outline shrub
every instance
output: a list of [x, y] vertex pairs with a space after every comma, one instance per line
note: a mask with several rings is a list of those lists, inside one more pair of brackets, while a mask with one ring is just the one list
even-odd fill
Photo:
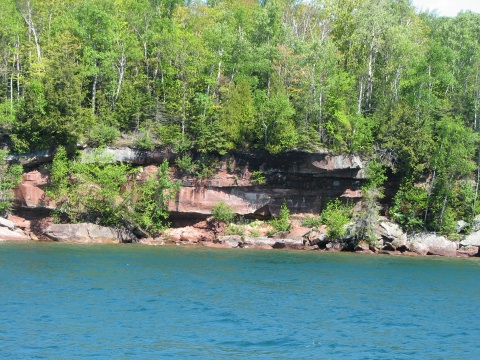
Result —
[[244, 237], [246, 232], [246, 230], [244, 225], [240, 225], [230, 224], [226, 227], [225, 231], [225, 235], [238, 235], [242, 237]]
[[323, 224], [321, 216], [315, 216], [311, 217], [307, 217], [302, 220], [302, 226], [307, 227], [313, 228], [317, 228], [321, 226]]
[[349, 223], [351, 219], [352, 207], [351, 205], [341, 203], [340, 199], [336, 199], [329, 202], [326, 207], [322, 212], [320, 218], [321, 222], [327, 226], [327, 234], [328, 238], [339, 239], [346, 235], [346, 229], [345, 225]]
[[423, 218], [427, 204], [427, 193], [425, 189], [414, 186], [412, 178], [403, 182], [396, 194], [393, 201], [393, 205], [389, 211], [391, 218], [401, 225], [407, 230], [421, 229], [425, 223]]
[[279, 217], [275, 217], [271, 220], [271, 224], [277, 232], [280, 231], [287, 231], [290, 229], [291, 225], [289, 220], [290, 212], [286, 204], [286, 202], [285, 201], [281, 207]]
[[155, 145], [151, 137], [148, 133], [143, 133], [136, 139], [135, 144], [136, 147], [142, 150], [153, 150], [155, 147]]
[[196, 172], [198, 168], [198, 164], [192, 159], [191, 155], [187, 154], [184, 154], [183, 156], [176, 159], [176, 164], [181, 175], [185, 175], [190, 176], [196, 173]]
[[64, 148], [60, 147], [55, 155], [51, 169], [51, 182], [46, 192], [57, 202], [56, 219], [64, 218], [72, 222], [93, 222], [107, 226], [122, 226], [127, 221], [148, 231], [159, 232], [165, 227], [168, 214], [168, 202], [175, 197], [180, 185], [170, 180], [168, 172], [168, 164], [166, 160], [159, 166], [156, 176], [151, 176], [143, 182], [132, 181], [136, 176], [137, 171], [124, 164], [111, 164], [107, 155], [104, 157], [98, 152], [74, 161], [69, 160]]
[[0, 216], [4, 216], [11, 210], [13, 198], [13, 195], [11, 191], [21, 180], [22, 173], [23, 169], [21, 165], [8, 165], [6, 161], [7, 152], [3, 150], [0, 150]]
[[108, 145], [114, 141], [119, 135], [119, 131], [115, 128], [106, 124], [102, 123], [96, 123], [92, 128], [89, 134], [87, 141], [88, 146], [97, 147]]
[[252, 183], [256, 184], [261, 185], [266, 183], [266, 179], [264, 173], [261, 171], [254, 171], [251, 176], [251, 179]]
[[235, 215], [233, 211], [226, 203], [222, 201], [215, 204], [212, 210], [212, 214], [214, 217], [216, 219], [223, 222], [230, 222], [234, 219]]

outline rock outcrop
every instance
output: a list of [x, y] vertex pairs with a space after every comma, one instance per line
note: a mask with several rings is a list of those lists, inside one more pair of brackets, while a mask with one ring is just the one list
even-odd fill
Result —
[[80, 224], [53, 224], [47, 227], [44, 232], [45, 236], [54, 241], [64, 242], [85, 243], [99, 243], [110, 244], [127, 243], [136, 241], [137, 239], [134, 235], [125, 229], [115, 229], [88, 223], [82, 223]]
[[12, 230], [9, 229], [5, 227], [0, 227], [0, 241], [27, 241], [32, 239], [20, 229]]
[[480, 247], [480, 231], [475, 231], [470, 234], [463, 240], [460, 243], [461, 246], [473, 246]]
[[[359, 157], [341, 155], [337, 156], [326, 154], [313, 154], [298, 152], [289, 152], [277, 156], [262, 154], [238, 153], [224, 159], [214, 175], [209, 180], [200, 180], [186, 177], [182, 179], [182, 187], [176, 199], [169, 204], [169, 210], [174, 213], [210, 214], [214, 205], [221, 201], [226, 202], [236, 214], [260, 217], [267, 217], [278, 214], [282, 204], [286, 201], [287, 205], [292, 213], [320, 213], [328, 198], [341, 197], [349, 198], [355, 201], [360, 199], [362, 195], [360, 189], [363, 178], [363, 164]], [[266, 184], [256, 186], [251, 176], [253, 171], [260, 171], [265, 175]]]
[[26, 241], [31, 240], [31, 237], [26, 233], [20, 229], [18, 229], [15, 223], [7, 219], [0, 217], [0, 241]]
[[15, 196], [16, 198], [16, 202], [26, 207], [35, 208], [35, 207], [40, 208], [49, 207], [50, 205], [48, 200], [45, 195], [45, 191], [42, 189], [48, 182], [48, 173], [43, 169], [38, 170], [34, 170], [23, 174], [21, 183], [14, 189]]
[[[259, 218], [277, 215], [285, 200], [292, 213], [319, 213], [328, 199], [338, 197], [350, 198], [354, 201], [359, 200], [362, 195], [360, 190], [364, 176], [364, 165], [359, 157], [351, 155], [314, 154], [294, 151], [276, 155], [265, 153], [233, 153], [220, 158], [213, 176], [207, 180], [181, 176], [182, 186], [175, 200], [170, 202], [169, 209], [173, 216], [197, 214], [203, 216], [209, 215], [214, 205], [221, 201], [226, 202], [236, 214], [254, 216]], [[38, 165], [52, 160], [53, 152], [44, 152], [36, 154], [11, 156], [9, 160], [23, 163], [32, 170], [24, 174], [21, 184], [15, 189], [17, 207], [42, 208], [50, 208], [55, 207], [45, 195], [44, 189], [48, 182], [48, 173], [43, 166]], [[155, 173], [158, 165], [167, 158], [173, 166], [174, 155], [166, 149], [147, 151], [125, 148], [106, 148], [107, 155], [114, 161], [144, 166], [141, 178], [151, 173]], [[256, 184], [252, 174], [259, 170], [267, 180], [265, 184]], [[84, 149], [86, 153], [92, 150]]]
[[408, 246], [411, 250], [420, 255], [428, 255], [451, 256], [456, 256], [458, 247], [457, 243], [450, 241], [443, 236], [439, 236], [435, 234], [431, 233], [422, 233], [414, 236], [408, 240]]

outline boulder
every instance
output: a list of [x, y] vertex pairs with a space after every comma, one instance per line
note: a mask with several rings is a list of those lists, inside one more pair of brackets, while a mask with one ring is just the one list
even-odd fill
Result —
[[218, 242], [232, 248], [240, 247], [239, 246], [242, 242], [242, 237], [239, 235], [228, 235], [226, 236], [219, 236], [218, 238]]
[[472, 232], [476, 232], [480, 231], [480, 215], [478, 215], [473, 219], [472, 224]]
[[463, 246], [457, 251], [457, 255], [462, 256], [472, 257], [473, 256], [480, 256], [480, 247], [474, 246]]
[[310, 232], [310, 228], [299, 226], [295, 226], [297, 227], [293, 227], [286, 235], [289, 239], [302, 240], [302, 244], [303, 242], [303, 238]]
[[458, 220], [456, 226], [456, 231], [457, 233], [461, 233], [463, 231], [467, 228], [468, 228], [469, 225], [470, 224], [463, 220]]
[[381, 221], [378, 226], [378, 232], [380, 236], [384, 239], [384, 242], [388, 242], [392, 245], [397, 248], [398, 247], [405, 246], [407, 242], [407, 237], [398, 224], [388, 221]]
[[274, 244], [280, 240], [266, 237], [246, 237], [243, 241], [243, 245], [251, 246], [262, 247], [268, 246], [273, 247]]
[[170, 230], [167, 235], [168, 239], [176, 242], [181, 241], [186, 242], [197, 243], [200, 241], [213, 241], [213, 234], [206, 230], [195, 228], [192, 226], [187, 226], [180, 228], [175, 228]]
[[10, 230], [14, 230], [16, 227], [15, 223], [2, 217], [0, 217], [0, 227], [4, 227]]
[[30, 167], [34, 165], [37, 165], [42, 163], [51, 162], [54, 156], [54, 151], [50, 150], [40, 150], [35, 152], [27, 154], [21, 154], [11, 155], [7, 156], [7, 161], [11, 163], [19, 163], [26, 167]]
[[370, 246], [367, 242], [363, 241], [361, 241], [355, 246], [354, 250], [357, 252], [365, 251], [370, 250]]
[[319, 246], [324, 248], [325, 244], [331, 241], [329, 240], [331, 239], [327, 239], [326, 231], [326, 227], [324, 226], [318, 230], [312, 230], [303, 237], [308, 241], [311, 246], [319, 245]]
[[326, 244], [325, 249], [325, 250], [333, 252], [339, 251], [343, 251], [347, 249], [348, 245], [348, 244], [341, 242], [330, 242]]
[[457, 256], [457, 243], [448, 240], [444, 237], [431, 233], [421, 233], [423, 234], [418, 234], [409, 240], [408, 245], [411, 250], [418, 254], [423, 255]]
[[53, 224], [47, 227], [44, 232], [44, 235], [55, 241], [65, 242], [88, 243], [124, 243], [133, 242], [137, 240], [133, 234], [124, 228], [116, 229], [101, 226], [89, 223], [83, 223], [79, 224]]
[[145, 238], [139, 238], [138, 241], [139, 244], [147, 245], [158, 246], [165, 245], [165, 241], [163, 238], [159, 237], [155, 238], [149, 237]]
[[12, 230], [6, 227], [0, 227], [0, 241], [26, 241], [30, 240], [30, 237], [22, 231], [18, 229], [16, 230]]
[[16, 226], [24, 230], [29, 231], [30, 231], [31, 227], [31, 221], [25, 219], [19, 216], [10, 214], [8, 216], [8, 220], [14, 223], [15, 225]]
[[385, 242], [383, 247], [382, 250], [387, 251], [396, 251], [396, 247], [389, 242]]
[[460, 245], [464, 247], [467, 246], [475, 246], [480, 247], [480, 231], [475, 231], [477, 232], [473, 232], [467, 236], [466, 237], [465, 239], [460, 242]]
[[303, 239], [293, 239], [288, 238], [284, 239], [277, 239], [277, 241], [272, 247], [276, 249], [286, 248], [287, 249], [296, 249], [296, 250], [305, 248], [304, 247], [304, 243]]

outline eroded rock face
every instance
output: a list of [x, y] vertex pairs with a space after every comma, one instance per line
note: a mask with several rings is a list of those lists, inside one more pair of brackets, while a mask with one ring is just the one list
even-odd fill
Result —
[[49, 207], [50, 205], [49, 201], [45, 195], [45, 191], [41, 188], [48, 183], [48, 175], [46, 171], [35, 170], [23, 174], [21, 183], [14, 189], [15, 196], [17, 201], [23, 206], [30, 207]]
[[[209, 180], [202, 180], [186, 178], [182, 178], [182, 187], [176, 199], [169, 204], [169, 211], [180, 213], [190, 213], [209, 214], [216, 203], [222, 201], [228, 204], [235, 213], [243, 215], [269, 216], [278, 214], [285, 200], [288, 207], [292, 213], [319, 213], [325, 204], [327, 198], [343, 197], [358, 201], [362, 196], [360, 188], [363, 177], [363, 165], [360, 159], [354, 156], [337, 156], [322, 154], [311, 154], [296, 152], [289, 152], [278, 156], [266, 155], [262, 157], [249, 154], [236, 154], [233, 160], [226, 159], [214, 175]], [[261, 186], [253, 184], [251, 174], [259, 168], [266, 177], [266, 184]], [[232, 163], [235, 170], [228, 172], [226, 163]]]
[[126, 243], [136, 241], [136, 237], [125, 229], [114, 229], [93, 224], [87, 223], [83, 223], [81, 224], [53, 224], [47, 227], [44, 232], [44, 235], [55, 241], [65, 242], [86, 243], [103, 243], [107, 244]]
[[[359, 201], [362, 195], [360, 189], [363, 176], [363, 164], [359, 157], [347, 155], [315, 154], [299, 152], [289, 152], [275, 156], [264, 153], [238, 153], [227, 155], [222, 159], [213, 176], [208, 179], [182, 178], [182, 187], [176, 199], [170, 202], [169, 211], [180, 214], [209, 214], [216, 203], [224, 200], [237, 214], [264, 217], [278, 214], [284, 200], [292, 213], [320, 213], [328, 198], [344, 197]], [[45, 195], [44, 187], [48, 182], [48, 173], [40, 167], [36, 170], [25, 173], [22, 182], [15, 190], [17, 202], [21, 207], [40, 208], [53, 208], [54, 206]], [[151, 174], [155, 174], [159, 163], [166, 159], [172, 160], [173, 155], [166, 150], [143, 151], [129, 148], [106, 148], [106, 152], [114, 161], [145, 166], [139, 176], [139, 180], [144, 180]], [[31, 165], [39, 160], [51, 161], [53, 154], [49, 152], [42, 155], [34, 155], [28, 156], [18, 155], [14, 160]], [[260, 170], [267, 180], [266, 185], [255, 185], [251, 173]]]
[[323, 203], [323, 197], [315, 191], [303, 191], [299, 193], [296, 189], [275, 189], [263, 188], [258, 186], [246, 187], [217, 187], [203, 186], [199, 187], [187, 186], [183, 186], [180, 190], [176, 199], [171, 201], [169, 205], [169, 211], [184, 213], [210, 214], [214, 206], [219, 202], [226, 202], [234, 212], [241, 215], [253, 214], [263, 216], [278, 215], [283, 202], [287, 199], [287, 205], [292, 212], [299, 213], [318, 213], [322, 209]]
[[8, 216], [8, 220], [14, 224], [16, 226], [22, 229], [27, 231], [31, 231], [31, 221], [25, 219], [21, 217], [15, 215], [9, 214]]

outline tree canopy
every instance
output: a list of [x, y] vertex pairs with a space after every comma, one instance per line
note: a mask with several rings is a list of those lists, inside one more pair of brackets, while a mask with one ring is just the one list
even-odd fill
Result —
[[[224, 152], [235, 149], [262, 149], [275, 153], [291, 149], [314, 151], [321, 149], [371, 156], [414, 181], [429, 178], [434, 179], [430, 195], [437, 194], [443, 201], [426, 203], [431, 215], [447, 214], [455, 182], [474, 178], [472, 161], [478, 163], [476, 134], [479, 130], [480, 92], [480, 14], [465, 11], [453, 18], [415, 12], [409, 0], [346, 0], [342, 1], [242, 0], [190, 1], [166, 0], [3, 0], [0, 15], [0, 135], [17, 152], [82, 143], [106, 144], [122, 132], [137, 137], [141, 146], [174, 146], [177, 151]], [[442, 228], [442, 219], [431, 222]]]

